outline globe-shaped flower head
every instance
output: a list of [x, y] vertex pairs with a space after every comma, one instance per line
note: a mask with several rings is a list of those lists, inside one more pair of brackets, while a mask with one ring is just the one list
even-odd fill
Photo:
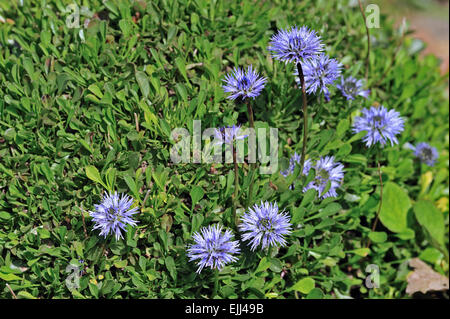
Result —
[[355, 78], [351, 76], [347, 77], [348, 78], [341, 77], [341, 83], [336, 86], [346, 98], [348, 100], [354, 100], [356, 96], [361, 96], [365, 98], [369, 97], [370, 91], [371, 90], [364, 90], [363, 88], [363, 84], [362, 80], [358, 80]]
[[300, 63], [308, 59], [313, 58], [323, 50], [323, 45], [320, 38], [314, 30], [310, 30], [305, 26], [299, 27], [294, 26], [289, 29], [284, 30], [284, 29], [279, 30], [278, 33], [272, 36], [271, 41], [269, 45], [268, 50], [272, 51], [272, 56], [277, 59], [286, 63], [294, 62], [295, 63]]
[[429, 166], [434, 166], [435, 163], [439, 155], [437, 149], [424, 142], [420, 142], [422, 143], [418, 143], [416, 147], [412, 147], [415, 156], [421, 160], [419, 161], [421, 161]]
[[398, 141], [396, 135], [403, 131], [404, 127], [404, 120], [397, 111], [393, 110], [388, 111], [384, 106], [376, 107], [373, 106], [369, 109], [362, 109], [362, 116], [355, 117], [353, 128], [353, 132], [358, 133], [362, 131], [367, 131], [367, 133], [363, 139], [368, 147], [369, 147], [379, 142], [383, 147], [389, 139], [391, 145], [398, 144]]
[[222, 227], [216, 224], [208, 227], [203, 227], [200, 231], [193, 234], [193, 238], [196, 243], [192, 245], [186, 250], [190, 261], [198, 260], [197, 265], [199, 266], [196, 272], [200, 273], [205, 266], [214, 269], [218, 269], [219, 271], [227, 264], [236, 261], [238, 258], [232, 255], [241, 252], [238, 246], [240, 242], [231, 240], [233, 236], [230, 230], [226, 230], [223, 234]]
[[[294, 173], [295, 167], [301, 163], [301, 155], [300, 155], [295, 152], [291, 157], [289, 163], [289, 167], [285, 170], [280, 172], [284, 177], [288, 177], [290, 175]], [[310, 159], [307, 159], [304, 163], [303, 171], [302, 175], [307, 175], [311, 167], [312, 163]]]
[[[333, 197], [337, 197], [336, 189], [340, 186], [342, 179], [343, 181], [344, 174], [343, 170], [344, 166], [340, 163], [334, 161], [334, 157], [327, 156], [319, 159], [313, 167], [315, 171], [316, 175], [313, 181], [310, 182], [303, 190], [304, 192], [312, 188], [316, 190], [321, 198]], [[327, 187], [329, 181], [330, 183], [330, 187], [326, 193], [324, 193]]]
[[119, 196], [116, 191], [114, 194], [108, 194], [104, 195], [100, 204], [94, 205], [95, 211], [89, 213], [95, 223], [93, 230], [94, 229], [101, 229], [100, 235], [106, 236], [111, 233], [114, 233], [116, 240], [123, 238], [122, 235], [121, 230], [125, 230], [126, 226], [129, 225], [136, 226], [137, 222], [132, 219], [132, 215], [138, 213], [138, 207], [131, 208], [133, 203], [133, 199], [125, 194]]
[[240, 125], [232, 125], [234, 126], [224, 127], [215, 130], [215, 136], [217, 140], [220, 140], [215, 144], [221, 144], [226, 143], [224, 144], [232, 145], [235, 141], [244, 139], [249, 136], [247, 135], [242, 134], [242, 130]]
[[255, 250], [260, 244], [262, 249], [271, 246], [276, 246], [278, 245], [285, 246], [287, 242], [284, 237], [291, 233], [291, 228], [290, 219], [287, 213], [283, 212], [279, 213], [277, 203], [261, 202], [261, 205], [254, 205], [254, 207], [249, 209], [241, 218], [242, 223], [239, 225], [239, 229], [244, 233], [242, 237], [243, 241], [249, 241], [249, 245], [251, 245], [251, 250]]
[[264, 87], [267, 80], [263, 77], [260, 77], [258, 73], [254, 70], [252, 66], [250, 65], [245, 72], [242, 68], [235, 68], [230, 73], [226, 75], [224, 80], [225, 84], [223, 87], [224, 91], [232, 94], [228, 96], [228, 99], [234, 100], [240, 96], [243, 101], [247, 98], [256, 98], [260, 93]]
[[[303, 70], [305, 82], [305, 88], [307, 93], [310, 94], [316, 93], [318, 91], [324, 93], [326, 99], [329, 100], [329, 91], [327, 87], [329, 85], [333, 85], [335, 81], [340, 75], [342, 65], [335, 59], [331, 59], [328, 55], [322, 53], [315, 58], [306, 61], [303, 65]], [[298, 69], [295, 69], [294, 73], [296, 82], [300, 85], [300, 80], [298, 76]]]

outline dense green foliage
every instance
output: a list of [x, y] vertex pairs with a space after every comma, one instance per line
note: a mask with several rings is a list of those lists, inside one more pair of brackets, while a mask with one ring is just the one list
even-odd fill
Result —
[[[65, 21], [73, 11], [66, 8], [72, 1], [44, 0], [40, 1], [0, 1], [0, 14], [6, 22], [0, 23], [0, 298], [11, 298], [10, 287], [19, 298], [210, 298], [214, 274], [209, 268], [196, 275], [196, 264], [188, 261], [185, 250], [193, 232], [216, 221], [231, 228], [234, 177], [231, 164], [176, 164], [170, 162], [171, 130], [180, 126], [192, 132], [194, 119], [202, 120], [202, 128], [247, 123], [246, 107], [225, 99], [221, 78], [231, 67], [252, 65], [269, 80], [262, 94], [253, 102], [256, 126], [278, 128], [281, 171], [294, 151], [300, 152], [302, 135], [301, 91], [294, 85], [293, 67], [273, 60], [266, 49], [271, 35], [280, 28], [295, 24], [309, 26], [322, 36], [328, 54], [344, 64], [344, 74], [363, 78], [367, 44], [360, 9], [346, 5], [348, 1], [226, 1], [219, 0], [83, 1], [94, 15], [88, 22], [88, 13], [81, 11], [80, 28], [69, 28]], [[345, 166], [345, 178], [336, 198], [318, 199], [313, 190], [303, 194], [300, 187], [289, 190], [290, 182], [279, 174], [257, 176], [253, 201], [277, 201], [280, 208], [289, 211], [296, 229], [288, 239], [289, 244], [267, 256], [267, 252], [251, 252], [244, 245], [240, 259], [220, 272], [218, 297], [225, 298], [405, 298], [409, 258], [420, 257], [437, 271], [448, 276], [448, 180], [449, 114], [446, 77], [439, 74], [439, 61], [433, 56], [419, 57], [421, 43], [395, 29], [389, 19], [382, 15], [379, 29], [372, 29], [371, 67], [367, 86], [372, 91], [369, 99], [357, 99], [350, 103], [333, 87], [330, 103], [309, 95], [310, 125], [307, 153], [310, 158], [332, 155]], [[399, 144], [380, 151], [384, 191], [381, 221], [371, 234], [380, 196], [375, 149], [369, 149], [351, 130], [352, 120], [360, 109], [377, 103], [398, 110], [406, 120], [405, 130], [399, 137]], [[124, 240], [98, 237], [88, 213], [108, 189], [130, 194], [141, 208], [138, 227], [129, 229]], [[437, 148], [441, 157], [433, 168], [419, 163], [403, 144], [425, 141]], [[67, 265], [84, 260], [85, 274], [81, 277], [79, 289], [70, 292], [65, 284]], [[240, 165], [241, 187], [238, 214], [246, 210], [249, 165]], [[367, 264], [380, 266], [380, 288], [368, 289], [364, 286]]]

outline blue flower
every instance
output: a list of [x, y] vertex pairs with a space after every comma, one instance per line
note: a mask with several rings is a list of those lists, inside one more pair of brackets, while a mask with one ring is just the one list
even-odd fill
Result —
[[270, 246], [274, 246], [278, 245], [285, 246], [287, 242], [284, 237], [291, 233], [291, 228], [290, 219], [287, 213], [283, 212], [279, 213], [277, 203], [261, 202], [260, 206], [256, 205], [252, 208], [249, 208], [248, 212], [243, 215], [241, 219], [242, 223], [239, 225], [239, 229], [244, 233], [242, 237], [243, 241], [249, 241], [249, 246], [251, 243], [251, 250], [255, 250], [260, 244], [262, 249]]
[[277, 59], [286, 63], [292, 62], [296, 63], [300, 63], [308, 59], [313, 58], [323, 50], [323, 45], [320, 38], [314, 30], [310, 30], [305, 26], [299, 27], [294, 26], [286, 30], [282, 29], [278, 31], [278, 33], [272, 36], [271, 41], [267, 50], [273, 51], [272, 56]]
[[[279, 172], [285, 177], [289, 177], [288, 176], [294, 173], [295, 167], [296, 165], [301, 163], [301, 155], [300, 155], [295, 152], [291, 157], [289, 163], [289, 167], [284, 171]], [[307, 175], [311, 167], [311, 160], [307, 159], [304, 163], [303, 171], [303, 175]]]
[[384, 106], [376, 107], [373, 106], [369, 109], [362, 109], [362, 116], [356, 117], [354, 118], [353, 132], [358, 133], [362, 131], [367, 131], [367, 135], [363, 139], [368, 147], [372, 146], [378, 142], [384, 146], [389, 139], [391, 145], [398, 144], [398, 141], [396, 135], [403, 131], [404, 127], [404, 121], [399, 112], [392, 110], [388, 111]]
[[131, 208], [133, 202], [132, 198], [124, 194], [120, 197], [116, 192], [113, 194], [104, 195], [100, 204], [94, 205], [95, 211], [89, 213], [95, 223], [93, 230], [94, 229], [101, 229], [100, 235], [106, 236], [111, 233], [114, 233], [116, 240], [122, 238], [121, 230], [125, 230], [126, 226], [128, 225], [136, 226], [137, 222], [132, 219], [132, 215], [138, 213], [138, 207]]
[[223, 86], [224, 91], [232, 94], [227, 98], [233, 100], [239, 97], [243, 100], [246, 98], [254, 98], [258, 96], [264, 87], [267, 80], [263, 77], [260, 77], [258, 73], [254, 71], [252, 66], [250, 65], [245, 73], [243, 69], [238, 68], [234, 68], [232, 72], [226, 75], [223, 81], [227, 84]]
[[221, 144], [226, 143], [224, 144], [232, 145], [235, 141], [244, 139], [249, 136], [247, 135], [243, 135], [241, 132], [241, 126], [239, 125], [234, 125], [231, 127], [224, 127], [215, 130], [215, 136], [219, 141], [215, 144]]
[[[323, 92], [327, 100], [329, 100], [329, 93], [327, 85], [333, 85], [335, 81], [340, 75], [342, 65], [336, 59], [332, 59], [327, 55], [322, 53], [315, 58], [305, 61], [303, 65], [302, 64], [304, 76], [306, 93], [311, 94], [316, 93], [316, 91]], [[294, 73], [296, 82], [300, 85], [300, 80], [298, 77], [298, 69], [295, 69]]]
[[356, 80], [358, 79], [351, 77], [353, 76], [346, 77], [348, 78], [341, 77], [341, 83], [336, 86], [342, 93], [346, 98], [347, 100], [351, 100], [355, 99], [356, 96], [361, 96], [367, 99], [370, 93], [370, 90], [363, 90], [363, 84], [362, 80]]
[[434, 166], [434, 165], [436, 161], [439, 156], [437, 149], [424, 142], [419, 142], [416, 147], [412, 147], [410, 148], [414, 151], [414, 155], [421, 161], [429, 166]]
[[198, 266], [197, 273], [200, 273], [205, 266], [215, 269], [221, 270], [226, 264], [237, 261], [237, 257], [233, 256], [233, 254], [237, 254], [241, 251], [238, 246], [240, 242], [231, 240], [233, 236], [230, 230], [227, 230], [222, 234], [222, 226], [216, 224], [208, 227], [203, 227], [200, 231], [193, 234], [193, 238], [196, 244], [191, 245], [187, 250], [187, 254], [190, 259], [188, 261], [198, 260]]
[[[314, 180], [309, 183], [303, 190], [305, 192], [312, 188], [316, 190], [321, 198], [333, 197], [337, 197], [336, 189], [340, 186], [344, 176], [343, 170], [344, 166], [338, 162], [334, 162], [334, 157], [327, 156], [319, 159], [313, 167], [315, 171], [315, 176]], [[326, 193], [324, 192], [328, 184], [330, 181], [330, 187]]]

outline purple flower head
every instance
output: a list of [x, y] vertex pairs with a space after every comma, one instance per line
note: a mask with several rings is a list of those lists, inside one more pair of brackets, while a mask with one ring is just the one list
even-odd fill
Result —
[[215, 269], [221, 270], [226, 264], [237, 261], [237, 257], [232, 255], [240, 252], [238, 241], [231, 241], [233, 235], [229, 229], [222, 233], [222, 226], [216, 224], [208, 227], [203, 227], [200, 231], [193, 234], [193, 238], [196, 244], [191, 245], [187, 250], [187, 254], [190, 259], [188, 261], [198, 260], [197, 264], [199, 267], [196, 272], [200, 273], [205, 266]]
[[392, 110], [388, 111], [384, 106], [377, 107], [373, 106], [369, 109], [362, 109], [362, 116], [356, 117], [354, 118], [353, 132], [358, 133], [362, 131], [367, 131], [367, 135], [363, 139], [368, 147], [369, 147], [379, 142], [383, 147], [386, 143], [388, 139], [390, 141], [391, 145], [398, 144], [398, 141], [396, 135], [403, 131], [404, 127], [404, 121], [399, 112]]
[[128, 225], [136, 226], [137, 222], [132, 219], [132, 215], [138, 213], [138, 207], [131, 208], [134, 199], [124, 194], [120, 197], [116, 192], [113, 194], [104, 195], [100, 204], [95, 205], [95, 212], [89, 212], [95, 224], [93, 229], [101, 229], [100, 235], [106, 236], [111, 233], [114, 233], [116, 240], [122, 238], [121, 230], [125, 230], [126, 226]]
[[424, 142], [419, 142], [416, 147], [414, 147], [410, 148], [414, 151], [414, 155], [422, 162], [429, 166], [434, 166], [434, 165], [436, 161], [439, 156], [437, 149]]
[[261, 249], [271, 246], [280, 245], [284, 247], [287, 243], [284, 237], [285, 236], [291, 233], [291, 228], [290, 219], [287, 213], [283, 212], [279, 213], [277, 203], [261, 202], [261, 205], [254, 205], [254, 207], [249, 209], [241, 218], [242, 223], [239, 225], [239, 229], [244, 233], [242, 237], [243, 241], [249, 241], [249, 245], [251, 245], [251, 250], [255, 250], [261, 243]]
[[[342, 65], [336, 59], [332, 59], [327, 55], [322, 53], [315, 58], [305, 61], [302, 65], [304, 76], [306, 93], [311, 94], [316, 93], [316, 91], [323, 92], [327, 100], [329, 100], [329, 92], [327, 86], [329, 85], [333, 85], [335, 81], [339, 76], [341, 71]], [[300, 85], [300, 80], [298, 76], [298, 69], [296, 68], [294, 72], [296, 82]]]
[[[323, 198], [332, 197], [337, 197], [336, 189], [340, 186], [344, 176], [343, 170], [344, 166], [338, 162], [334, 162], [334, 157], [326, 156], [326, 157], [319, 159], [313, 167], [316, 175], [313, 181], [312, 181], [302, 190], [305, 192], [309, 189], [314, 188], [318, 193], [319, 197]], [[328, 182], [330, 182], [330, 186], [329, 190], [325, 194], [324, 192], [327, 186]]]
[[277, 59], [286, 63], [294, 62], [295, 63], [300, 63], [308, 59], [314, 58], [319, 53], [323, 50], [323, 45], [320, 38], [314, 30], [310, 30], [305, 26], [299, 27], [294, 26], [289, 29], [284, 30], [284, 29], [279, 30], [278, 33], [272, 36], [271, 41], [267, 50], [272, 51], [272, 56]]
[[264, 87], [267, 80], [263, 77], [260, 77], [258, 73], [254, 71], [252, 65], [248, 66], [246, 73], [243, 69], [238, 67], [233, 69], [230, 73], [226, 75], [224, 81], [226, 85], [223, 86], [224, 91], [232, 94], [228, 96], [228, 99], [234, 100], [239, 97], [243, 100], [247, 98], [256, 98], [260, 93]]
[[[301, 155], [300, 155], [295, 152], [291, 157], [289, 163], [289, 167], [285, 170], [279, 173], [285, 177], [287, 177], [294, 173], [295, 167], [301, 163]], [[307, 159], [304, 163], [303, 171], [302, 175], [308, 175], [309, 171], [311, 167], [311, 160]]]
[[363, 84], [362, 80], [358, 80], [352, 77], [353, 76], [346, 77], [348, 78], [341, 77], [341, 83], [336, 86], [342, 93], [346, 98], [347, 100], [351, 100], [355, 99], [356, 96], [361, 96], [367, 99], [370, 93], [370, 90], [363, 90]]
[[242, 130], [240, 125], [234, 125], [231, 127], [224, 127], [215, 130], [215, 134], [216, 138], [220, 141], [215, 144], [223, 144], [223, 143], [231, 145], [237, 140], [245, 139], [249, 135], [243, 135], [241, 131]]

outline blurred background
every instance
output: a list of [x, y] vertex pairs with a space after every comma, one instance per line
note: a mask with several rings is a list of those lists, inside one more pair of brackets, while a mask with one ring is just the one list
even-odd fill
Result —
[[364, 4], [373, 3], [379, 4], [381, 12], [391, 15], [396, 19], [398, 24], [400, 24], [404, 16], [410, 24], [410, 29], [415, 31], [414, 37], [426, 42], [426, 47], [422, 54], [425, 55], [430, 53], [434, 54], [442, 60], [441, 71], [444, 74], [449, 71], [449, 0], [389, 0], [369, 1], [365, 0]]

